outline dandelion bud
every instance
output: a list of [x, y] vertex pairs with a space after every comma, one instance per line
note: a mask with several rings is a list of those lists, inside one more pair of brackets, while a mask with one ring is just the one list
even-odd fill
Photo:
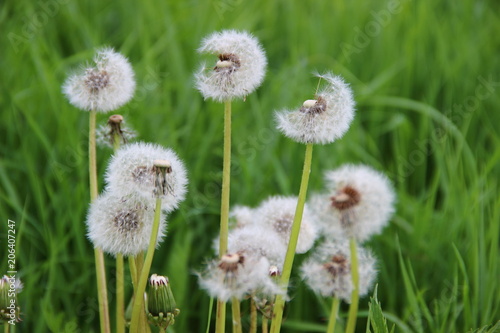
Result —
[[[297, 197], [284, 197], [276, 196], [270, 198], [265, 201], [257, 208], [256, 216], [256, 223], [262, 226], [270, 229], [278, 234], [287, 247], [289, 240], [297, 203]], [[305, 253], [312, 247], [317, 237], [317, 229], [314, 224], [314, 219], [306, 204], [304, 210], [296, 250], [297, 253]]]
[[130, 64], [126, 58], [112, 49], [108, 48], [97, 50], [96, 56], [94, 57], [95, 67], [88, 67], [84, 69], [79, 73], [71, 75], [66, 81], [63, 86], [63, 92], [74, 106], [87, 111], [94, 110], [100, 112], [106, 112], [114, 110], [118, 108], [127, 102], [132, 98], [135, 88], [134, 72]]
[[[133, 256], [147, 249], [149, 245], [153, 225], [154, 215], [154, 202], [151, 200], [146, 200], [133, 195], [123, 195], [113, 192], [105, 192], [92, 202], [90, 206], [87, 218], [88, 236], [93, 243], [95, 247], [113, 255], [122, 254], [125, 256]], [[165, 216], [162, 214], [160, 218], [160, 225], [157, 240], [158, 245], [161, 241], [165, 234], [166, 225]]]
[[209, 66], [203, 65], [199, 71], [195, 74], [197, 88], [202, 93], [205, 98], [211, 98], [220, 102], [244, 97], [253, 91], [261, 84], [264, 77], [267, 61], [263, 50], [258, 40], [247, 32], [240, 32], [232, 30], [227, 30], [214, 33], [203, 40], [202, 45], [198, 52], [214, 54], [219, 57], [214, 66]]
[[[106, 180], [110, 189], [117, 192], [126, 193], [133, 189], [141, 196], [147, 199], [161, 197], [162, 199], [162, 209], [168, 212], [174, 210], [184, 198], [186, 191], [187, 179], [185, 167], [175, 153], [170, 149], [166, 149], [158, 145], [143, 143], [133, 143], [121, 148], [113, 157], [107, 169], [106, 176]], [[159, 166], [155, 166], [155, 161], [162, 161]]]
[[319, 91], [314, 100], [306, 100], [298, 111], [290, 111], [286, 110], [277, 112], [276, 117], [278, 128], [286, 136], [298, 142], [306, 144], [323, 144], [330, 143], [343, 136], [349, 127], [354, 115], [354, 103], [351, 90], [341, 77], [328, 74], [317, 76], [327, 82], [327, 86]]
[[394, 210], [395, 195], [388, 179], [383, 175], [367, 166], [346, 165], [325, 174], [328, 190], [327, 194], [314, 195], [309, 203], [317, 217], [317, 221], [326, 237], [353, 237], [360, 241], [365, 241], [375, 234], [379, 233], [388, 222]]
[[136, 133], [125, 125], [123, 116], [119, 115], [110, 116], [106, 125], [100, 125], [96, 132], [96, 137], [97, 143], [101, 146], [105, 146], [110, 148], [114, 148], [114, 144], [116, 139], [122, 145], [127, 144], [131, 140], [136, 137]]
[[148, 318], [150, 322], [156, 326], [166, 329], [169, 325], [173, 325], [175, 321], [175, 317], [180, 314], [180, 310], [176, 308], [176, 303], [172, 293], [169, 281], [167, 277], [156, 275], [158, 274], [153, 274], [150, 278], [149, 288], [147, 296], [148, 304]]
[[17, 294], [21, 292], [23, 288], [21, 281], [13, 276], [4, 275], [4, 276], [0, 278], [0, 324], [2, 321], [4, 325], [9, 325], [9, 321], [11, 323], [21, 322], [20, 313], [20, 308], [17, 301]]
[[[336, 297], [344, 300], [349, 303], [353, 288], [351, 272], [349, 242], [342, 241], [337, 243], [327, 242], [318, 247], [313, 255], [302, 264], [301, 269], [301, 274], [309, 288], [315, 292], [325, 297]], [[376, 275], [375, 260], [368, 250], [358, 247], [357, 251], [358, 257], [359, 283], [359, 296], [365, 296], [374, 283]]]

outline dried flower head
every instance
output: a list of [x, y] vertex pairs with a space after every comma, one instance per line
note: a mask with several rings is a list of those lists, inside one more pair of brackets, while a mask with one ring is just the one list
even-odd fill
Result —
[[[174, 152], [170, 149], [166, 149], [158, 145], [139, 142], [126, 145], [117, 151], [111, 160], [107, 169], [106, 178], [110, 190], [127, 193], [132, 189], [141, 195], [146, 198], [153, 198], [158, 196], [162, 198], [162, 208], [168, 212], [174, 210], [185, 197], [187, 181], [186, 171], [183, 164]], [[155, 161], [163, 161], [164, 165], [155, 165]]]
[[203, 64], [199, 71], [195, 75], [197, 89], [202, 93], [205, 98], [211, 98], [220, 102], [244, 97], [255, 90], [262, 82], [264, 77], [267, 60], [264, 52], [258, 40], [249, 33], [232, 30], [226, 30], [214, 33], [204, 39], [201, 46], [198, 51], [202, 53], [208, 53], [217, 55], [218, 59], [215, 65], [209, 65]]
[[[287, 247], [289, 240], [297, 203], [297, 197], [287, 197], [275, 196], [267, 199], [257, 208], [256, 217], [256, 223], [277, 233]], [[297, 244], [296, 253], [305, 253], [313, 246], [318, 234], [317, 229], [314, 224], [314, 219], [306, 203], [304, 210]]]
[[265, 257], [258, 257], [244, 255], [240, 253], [230, 253], [221, 257], [221, 259], [210, 262], [205, 272], [199, 274], [199, 280], [200, 284], [211, 296], [223, 301], [227, 301], [234, 297], [240, 300], [249, 295], [258, 294], [276, 295], [283, 292], [277, 285], [269, 274], [270, 265], [268, 261]]
[[325, 174], [328, 192], [324, 194], [313, 195], [309, 203], [315, 214], [319, 225], [327, 237], [354, 237], [360, 241], [365, 241], [375, 234], [379, 233], [388, 222], [394, 211], [395, 195], [389, 180], [382, 174], [367, 166], [361, 165], [345, 165], [334, 171], [330, 171]]
[[107, 147], [114, 148], [115, 137], [121, 146], [128, 143], [137, 136], [135, 132], [131, 129], [126, 126], [123, 116], [117, 114], [110, 116], [106, 124], [106, 125], [100, 125], [96, 132], [96, 140], [98, 145]]
[[[301, 269], [301, 274], [309, 288], [315, 292], [325, 297], [336, 297], [344, 300], [350, 302], [351, 295], [353, 288], [351, 273], [350, 256], [350, 250], [348, 241], [342, 241], [338, 243], [327, 242], [318, 247], [313, 255], [302, 264]], [[358, 247], [359, 292], [360, 296], [366, 295], [376, 279], [375, 259], [368, 250]]]
[[[154, 215], [154, 200], [146, 200], [133, 195], [124, 195], [114, 192], [105, 192], [92, 202], [90, 206], [87, 218], [88, 236], [93, 243], [95, 247], [113, 255], [121, 253], [125, 256], [133, 256], [147, 249], [149, 244], [153, 225]], [[160, 218], [160, 225], [157, 240], [157, 246], [161, 241], [165, 235], [166, 223], [165, 216], [162, 214]]]
[[318, 75], [319, 79], [324, 79], [328, 84], [318, 92], [313, 100], [306, 100], [300, 108], [296, 111], [291, 111], [287, 110], [276, 112], [276, 119], [278, 124], [278, 128], [286, 136], [298, 142], [306, 144], [312, 143], [317, 144], [323, 144], [330, 143], [343, 136], [348, 129], [354, 117], [354, 102], [351, 89], [341, 78], [330, 73], [322, 75]]
[[87, 111], [94, 110], [100, 112], [106, 112], [114, 110], [118, 108], [127, 102], [132, 98], [135, 88], [134, 72], [130, 64], [126, 58], [119, 53], [110, 48], [98, 49], [94, 58], [95, 66], [90, 66], [85, 68], [80, 72], [69, 76], [63, 86], [63, 91], [71, 103], [76, 107]]

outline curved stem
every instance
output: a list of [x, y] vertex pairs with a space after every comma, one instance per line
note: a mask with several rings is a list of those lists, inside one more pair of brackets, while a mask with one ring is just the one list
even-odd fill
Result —
[[335, 329], [336, 321], [340, 303], [340, 299], [336, 297], [333, 298], [331, 313], [330, 314], [327, 330], [326, 332], [329, 333], [334, 333]]
[[161, 198], [157, 198], [156, 201], [155, 213], [152, 231], [149, 245], [146, 257], [140, 275], [135, 292], [135, 298], [132, 312], [132, 316], [130, 330], [131, 333], [139, 332], [139, 320], [141, 316], [141, 313], [144, 309], [144, 294], [150, 270], [154, 254], [160, 222], [161, 210]]
[[[311, 168], [313, 145], [307, 143], [306, 148], [303, 171], [302, 176], [298, 200], [295, 213], [290, 236], [290, 240], [288, 246], [284, 263], [283, 270], [280, 281], [281, 287], [287, 289], [290, 277], [301, 224], [304, 207], [306, 199], [308, 185]], [[280, 332], [285, 301], [283, 295], [278, 295], [276, 298], [273, 310], [273, 317], [271, 325], [271, 333], [276, 333]]]
[[347, 327], [346, 328], [346, 333], [354, 333], [356, 325], [357, 316], [359, 300], [359, 273], [358, 269], [357, 246], [355, 238], [351, 238], [350, 241], [351, 270], [353, 286], [353, 290], [351, 296], [351, 302], [348, 315]]
[[[224, 106], [224, 135], [223, 174], [221, 200], [221, 211], [219, 245], [219, 257], [222, 257], [227, 251], [228, 227], [229, 208], [230, 200], [230, 180], [231, 158], [231, 100], [226, 100]], [[224, 301], [217, 300], [216, 333], [225, 333], [226, 305]]]
[[[103, 253], [101, 249], [95, 248], [94, 251], [96, 271], [98, 291], [98, 296], [100, 320], [100, 328], [102, 333], [110, 333], [110, 322], [108, 308], [108, 302], [106, 282], [105, 262]], [[96, 130], [96, 110], [91, 110], [89, 117], [89, 170], [90, 196], [91, 202], [97, 198], [98, 194], [97, 174], [96, 157], [96, 140], [95, 136]]]
[[232, 300], [231, 304], [232, 308], [232, 315], [233, 329], [233, 333], [242, 333], [241, 318], [240, 302], [237, 298], [233, 297]]

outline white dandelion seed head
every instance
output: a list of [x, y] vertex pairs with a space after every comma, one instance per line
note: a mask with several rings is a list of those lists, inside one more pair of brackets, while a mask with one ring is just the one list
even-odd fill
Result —
[[254, 294], [265, 295], [276, 295], [284, 292], [277, 285], [269, 274], [269, 269], [270, 265], [268, 261], [265, 257], [255, 257], [237, 253], [225, 254], [220, 260], [215, 260], [209, 263], [207, 269], [203, 272], [198, 274], [200, 286], [207, 291], [209, 295], [223, 301], [227, 301], [234, 297], [241, 300], [247, 296]]
[[[269, 229], [277, 233], [287, 247], [289, 240], [298, 199], [295, 197], [289, 197], [275, 196], [267, 199], [257, 208], [257, 216], [256, 223]], [[305, 253], [313, 246], [318, 234], [317, 229], [314, 223], [314, 219], [306, 203], [304, 210], [297, 244], [296, 253]]]
[[327, 193], [313, 196], [310, 202], [317, 218], [317, 222], [327, 237], [354, 237], [359, 241], [365, 241], [375, 234], [379, 234], [387, 224], [394, 211], [395, 194], [392, 186], [386, 176], [368, 166], [362, 165], [346, 165], [334, 170], [325, 173]]
[[[155, 209], [153, 200], [146, 200], [133, 195], [124, 195], [114, 192], [105, 192], [92, 202], [89, 209], [87, 219], [88, 237], [93, 243], [95, 248], [99, 248], [108, 253], [114, 255], [121, 253], [125, 256], [133, 256], [147, 249], [149, 245], [152, 231]], [[163, 212], [160, 218], [160, 224], [156, 247], [161, 242], [165, 234], [166, 222]]]
[[231, 209], [231, 210], [229, 214], [230, 219], [232, 220], [234, 224], [233, 228], [242, 228], [247, 226], [253, 224], [255, 217], [255, 210], [250, 207], [246, 206], [238, 205]]
[[63, 86], [63, 92], [69, 100], [71, 104], [80, 109], [87, 111], [94, 110], [100, 112], [106, 112], [114, 110], [122, 106], [132, 98], [136, 86], [133, 69], [127, 59], [121, 54], [116, 52], [111, 48], [98, 49], [94, 58], [95, 66], [85, 68], [79, 72], [68, 77]]
[[112, 115], [109, 119], [105, 125], [103, 124], [99, 126], [96, 130], [96, 144], [102, 147], [113, 148], [114, 145], [115, 135], [117, 135], [119, 139], [120, 146], [127, 144], [138, 135], [136, 132], [127, 126], [121, 115]]
[[287, 249], [281, 237], [275, 232], [259, 225], [248, 225], [244, 227], [236, 229], [230, 231], [228, 237], [228, 251], [231, 253], [240, 253], [254, 257], [263, 257], [267, 258], [270, 264], [276, 266], [281, 270], [282, 268]]
[[314, 100], [306, 100], [300, 108], [296, 111], [285, 110], [276, 112], [275, 115], [278, 129], [286, 136], [295, 141], [306, 144], [312, 143], [317, 144], [323, 144], [330, 143], [344, 135], [347, 131], [354, 117], [354, 103], [352, 91], [348, 84], [339, 76], [329, 73], [322, 75], [316, 75], [320, 78], [326, 80], [326, 86], [317, 93]]
[[21, 292], [23, 290], [24, 286], [20, 279], [18, 278], [12, 278], [7, 275], [3, 275], [0, 279], [0, 293], [5, 290], [7, 295], [7, 291], [14, 289], [15, 293], [17, 294]]
[[[302, 276], [309, 288], [316, 293], [326, 297], [330, 297], [334, 296], [350, 303], [351, 295], [353, 288], [351, 273], [351, 268], [350, 249], [348, 240], [338, 242], [326, 242], [316, 249], [315, 253], [303, 263], [300, 270]], [[359, 294], [361, 297], [367, 294], [374, 282], [377, 274], [375, 264], [375, 259], [369, 251], [359, 246], [357, 247], [359, 280]]]
[[[162, 199], [162, 209], [168, 212], [174, 210], [185, 197], [187, 181], [187, 177], [185, 168], [182, 162], [173, 150], [164, 148], [158, 145], [139, 142], [129, 144], [119, 149], [112, 158], [108, 166], [106, 173], [106, 182], [111, 190], [126, 193], [132, 189], [146, 198], [155, 198], [158, 194]], [[158, 175], [159, 170], [155, 163], [158, 160], [167, 160], [170, 165], [163, 174]], [[157, 189], [160, 184], [160, 190]]]
[[210, 98], [220, 102], [237, 98], [243, 98], [255, 90], [262, 83], [265, 73], [267, 62], [264, 50], [257, 39], [246, 31], [225, 30], [220, 32], [216, 32], [203, 39], [201, 47], [197, 50], [201, 53], [206, 53], [215, 54], [219, 60], [214, 64], [209, 65], [203, 64], [199, 70], [195, 75], [197, 89], [201, 92], [205, 99]]

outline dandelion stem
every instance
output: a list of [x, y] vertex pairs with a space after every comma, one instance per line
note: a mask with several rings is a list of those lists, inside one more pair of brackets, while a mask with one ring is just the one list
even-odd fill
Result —
[[267, 317], [263, 316], [262, 319], [262, 333], [268, 333], [268, 321]]
[[249, 333], [257, 333], [257, 310], [254, 298], [252, 296], [250, 304], [250, 324]]
[[[97, 278], [100, 321], [100, 328], [102, 333], [110, 333], [110, 322], [108, 308], [108, 302], [106, 282], [106, 277], [104, 256], [101, 249], [95, 248], [94, 252]], [[91, 109], [89, 119], [89, 170], [90, 192], [90, 196], [91, 202], [97, 198], [98, 192], [96, 158], [96, 111]]]
[[129, 261], [129, 267], [132, 280], [133, 287], [135, 293], [135, 290], [137, 286], [137, 274], [136, 259], [134, 256], [130, 256], [128, 257]]
[[124, 298], [124, 265], [123, 254], [119, 253], [116, 258], [116, 286], [117, 290], [116, 309], [116, 317], [117, 333], [125, 333], [125, 321]]
[[[295, 213], [290, 236], [282, 273], [280, 283], [283, 288], [287, 288], [288, 286], [295, 254], [302, 218], [306, 198], [312, 159], [313, 144], [307, 144], [306, 148], [303, 171], [302, 176], [298, 200]], [[283, 295], [278, 295], [276, 298], [273, 310], [273, 317], [271, 325], [271, 333], [276, 333], [280, 332], [285, 301]]]
[[130, 328], [130, 332], [139, 332], [139, 321], [141, 317], [141, 311], [144, 312], [144, 294], [150, 270], [154, 254], [155, 247], [157, 242], [157, 237], [159, 229], [160, 222], [161, 208], [161, 198], [157, 198], [156, 201], [155, 213], [151, 237], [147, 253], [140, 275], [135, 292], [135, 297], [132, 314], [131, 324]]
[[232, 308], [232, 315], [233, 329], [233, 333], [242, 333], [241, 317], [240, 302], [237, 298], [233, 297], [232, 300], [231, 304]]
[[334, 333], [335, 329], [336, 321], [338, 313], [340, 303], [340, 299], [336, 297], [333, 298], [333, 299], [331, 311], [328, 324], [327, 331], [325, 332], [330, 333]]
[[356, 325], [357, 316], [359, 299], [359, 273], [358, 269], [357, 246], [355, 238], [351, 238], [350, 241], [351, 270], [353, 286], [353, 290], [351, 296], [351, 302], [348, 315], [347, 327], [346, 328], [346, 333], [354, 333]]
[[[228, 227], [229, 206], [230, 192], [230, 179], [231, 157], [231, 100], [226, 100], [224, 106], [224, 139], [223, 170], [222, 189], [221, 208], [220, 231], [219, 257], [222, 257], [227, 251]], [[225, 302], [217, 300], [216, 333], [225, 333], [226, 308]]]

